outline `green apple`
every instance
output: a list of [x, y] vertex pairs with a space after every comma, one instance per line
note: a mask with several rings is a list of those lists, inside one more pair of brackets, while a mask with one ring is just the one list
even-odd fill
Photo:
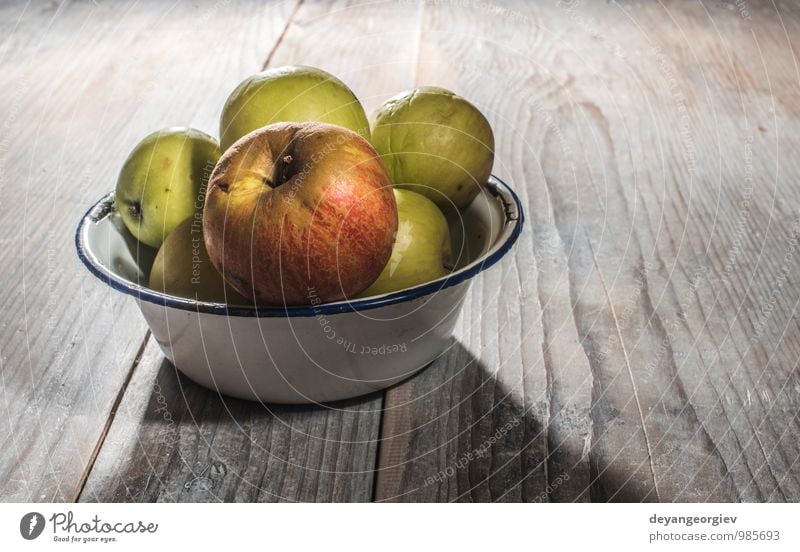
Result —
[[198, 213], [181, 223], [166, 239], [159, 250], [151, 270], [149, 285], [154, 290], [170, 295], [197, 300], [241, 305], [250, 303], [225, 282], [210, 260], [204, 243], [201, 218]]
[[115, 199], [116, 207], [129, 231], [139, 240], [147, 245], [157, 248], [162, 244], [166, 236], [183, 221], [203, 208], [207, 182], [220, 156], [218, 144], [213, 138], [195, 129], [179, 127], [173, 127], [156, 132], [145, 137], [132, 151], [123, 166], [117, 181]]
[[247, 78], [231, 93], [224, 107], [220, 123], [221, 148], [225, 151], [240, 138], [257, 129], [278, 122], [323, 122], [345, 127], [369, 139], [369, 123], [362, 106], [352, 91], [341, 81], [329, 73], [313, 67], [301, 66], [285, 66], [267, 70]]
[[398, 211], [398, 228], [390, 259], [377, 279], [359, 297], [366, 297], [388, 293], [411, 287], [443, 277], [452, 270], [452, 244], [447, 222], [439, 207], [423, 195], [407, 189], [394, 188], [394, 192]]
[[372, 144], [383, 158], [394, 184], [402, 187], [407, 184], [417, 185], [413, 189], [427, 196], [443, 209], [463, 208], [476, 196], [490, 175], [494, 154], [494, 139], [492, 130], [487, 120], [479, 110], [464, 98], [444, 89], [435, 87], [421, 87], [400, 94], [386, 101], [372, 116]]

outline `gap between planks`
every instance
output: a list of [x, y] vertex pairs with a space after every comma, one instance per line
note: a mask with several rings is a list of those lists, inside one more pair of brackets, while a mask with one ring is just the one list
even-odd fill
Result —
[[262, 65], [261, 70], [265, 70], [269, 67], [276, 52], [282, 43], [289, 29], [293, 23], [299, 10], [304, 2], [304, 0], [298, 0], [286, 21], [285, 25], [273, 46], [270, 50], [265, 61]]
[[151, 336], [149, 328], [146, 332], [129, 370], [121, 387], [116, 396], [105, 424], [91, 455], [86, 468], [79, 481], [78, 491], [72, 501], [77, 503], [80, 499], [98, 456], [104, 444], [110, 429], [114, 422], [119, 407], [136, 369], [140, 363], [147, 345]]

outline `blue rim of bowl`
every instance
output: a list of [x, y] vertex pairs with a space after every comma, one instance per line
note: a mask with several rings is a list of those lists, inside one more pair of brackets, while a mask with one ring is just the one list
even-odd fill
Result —
[[484, 189], [503, 204], [504, 218], [500, 239], [506, 234], [502, 242], [494, 245], [487, 253], [466, 266], [442, 278], [404, 290], [368, 298], [334, 302], [312, 306], [257, 307], [231, 306], [223, 303], [205, 302], [165, 295], [120, 277], [101, 264], [86, 245], [86, 232], [89, 224], [97, 223], [112, 213], [113, 192], [104, 196], [86, 212], [76, 230], [75, 240], [78, 256], [87, 269], [100, 280], [114, 289], [144, 301], [167, 307], [196, 312], [239, 317], [302, 317], [363, 311], [417, 299], [464, 282], [497, 263], [512, 247], [521, 233], [524, 222], [524, 215], [521, 203], [515, 192], [502, 180], [492, 175]]

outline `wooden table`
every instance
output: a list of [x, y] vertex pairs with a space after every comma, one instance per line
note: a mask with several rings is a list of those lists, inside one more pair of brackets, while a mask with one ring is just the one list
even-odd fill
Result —
[[[493, 0], [327, 2], [292, 0], [262, 6], [255, 2], [10, 2], [0, 7], [0, 125], [0, 404], [0, 499], [23, 501], [794, 501], [800, 500], [800, 334], [798, 324], [800, 297], [800, 71], [797, 56], [800, 7], [791, 1], [701, 2], [501, 2]], [[237, 82], [264, 67], [296, 63], [320, 66], [350, 83], [369, 111], [391, 95], [419, 84], [441, 85], [467, 96], [488, 115], [498, 140], [494, 173], [513, 184], [526, 206], [529, 222], [512, 255], [473, 282], [458, 323], [453, 351], [414, 377], [386, 392], [326, 407], [268, 407], [221, 397], [178, 376], [150, 337], [134, 301], [103, 286], [81, 267], [72, 244], [74, 228], [88, 205], [112, 188], [127, 151], [144, 135], [166, 125], [191, 125], [214, 134], [223, 102]]]

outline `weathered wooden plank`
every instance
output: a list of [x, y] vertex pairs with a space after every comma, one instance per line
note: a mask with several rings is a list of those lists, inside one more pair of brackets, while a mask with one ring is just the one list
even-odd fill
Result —
[[[419, 375], [387, 392], [381, 446], [376, 499], [385, 500], [443, 501], [448, 500], [546, 500], [546, 471], [547, 445], [544, 428], [548, 422], [547, 376], [541, 358], [543, 335], [540, 305], [530, 278], [537, 269], [529, 230], [524, 232], [514, 254], [473, 282], [456, 329], [456, 340], [451, 351]], [[518, 70], [505, 64], [499, 52], [489, 47], [494, 40], [525, 41], [526, 30], [515, 24], [506, 26], [501, 36], [489, 36], [489, 29], [499, 29], [507, 21], [508, 14], [469, 7], [425, 3], [417, 83], [440, 85], [465, 95], [487, 114], [496, 132], [497, 148], [495, 172], [506, 177], [516, 125], [528, 125], [529, 119], [519, 120], [518, 100], [509, 92], [507, 79], [495, 80], [496, 71]], [[527, 203], [528, 190], [518, 183], [516, 187]]]
[[[426, 5], [418, 81], [449, 86], [476, 100], [487, 112], [499, 136], [497, 172], [522, 189], [531, 221], [529, 233], [501, 269], [476, 281], [467, 302], [453, 354], [387, 394], [377, 498], [387, 500], [539, 500], [544, 486], [544, 500], [781, 500], [799, 497], [797, 455], [797, 330], [794, 315], [800, 291], [789, 275], [797, 263], [791, 206], [798, 193], [791, 184], [800, 172], [797, 160], [784, 153], [797, 147], [798, 112], [784, 99], [797, 95], [796, 68], [787, 41], [800, 24], [796, 7], [781, 3], [781, 17], [765, 3], [754, 3], [750, 21], [723, 6], [637, 4], [533, 6], [521, 3], [495, 10]], [[518, 263], [527, 263], [532, 253], [535, 268], [520, 271], [520, 285], [504, 285], [485, 330], [476, 333], [471, 323], [485, 307], [485, 298]], [[459, 462], [486, 435], [521, 415], [525, 421], [472, 462]], [[531, 449], [539, 451], [521, 472], [523, 485], [502, 475], [508, 460], [522, 462]], [[484, 400], [486, 386], [521, 390], [510, 402]], [[541, 330], [523, 334], [511, 346], [492, 340], [521, 327], [537, 328], [541, 317]], [[527, 342], [541, 357], [515, 356], [514, 348]], [[528, 386], [520, 388], [507, 363], [512, 363]], [[503, 310], [520, 319], [504, 325]], [[435, 477], [455, 465], [453, 476]], [[487, 378], [474, 376], [475, 364]]]
[[[698, 70], [678, 71], [683, 96], [675, 94], [676, 86], [650, 85], [677, 109], [683, 100], [691, 107], [691, 133], [684, 133], [680, 149], [688, 160], [674, 187], [670, 180], [656, 189], [685, 203], [685, 215], [678, 220], [669, 217], [649, 241], [659, 243], [652, 256], [663, 269], [654, 271], [649, 280], [656, 321], [664, 334], [663, 356], [675, 359], [677, 376], [730, 476], [718, 482], [704, 478], [702, 472], [715, 456], [670, 464], [667, 473], [688, 472], [688, 477], [681, 495], [699, 499], [730, 484], [739, 500], [784, 500], [798, 495], [796, 416], [797, 392], [797, 330], [792, 313], [799, 299], [796, 284], [779, 285], [786, 272], [797, 265], [790, 252], [796, 217], [785, 204], [796, 201], [797, 189], [791, 184], [800, 170], [797, 160], [784, 154], [797, 147], [797, 112], [779, 100], [797, 89], [796, 66], [786, 45], [788, 36], [796, 35], [800, 21], [796, 5], [781, 4], [779, 14], [766, 3], [756, 3], [751, 21], [718, 14], [679, 12], [672, 28], [661, 26], [655, 40], [666, 46], [654, 57], [664, 78], [682, 67], [693, 68], [689, 56], [704, 56], [702, 87], [693, 87]], [[696, 38], [701, 53], [686, 51], [678, 44], [673, 31], [678, 28]], [[652, 194], [642, 196], [642, 206], [652, 214], [658, 205]], [[707, 30], [700, 17], [714, 20], [713, 28]], [[630, 143], [643, 143], [640, 136], [632, 136]], [[691, 151], [697, 151], [697, 162], [691, 162]], [[672, 300], [658, 300], [671, 293]]]
[[[313, 407], [271, 407], [223, 398], [204, 390], [176, 376], [152, 345], [136, 372], [85, 487], [80, 500], [193, 501], [369, 501], [371, 497], [382, 401], [380, 394], [344, 403]], [[270, 65], [305, 64], [324, 68], [348, 82], [369, 110], [386, 96], [409, 86], [413, 81], [418, 31], [418, 7], [408, 3], [349, 3], [347, 7], [311, 2], [301, 4], [274, 52], [265, 56], [248, 71], [257, 70], [266, 58]], [[383, 33], [383, 22], [393, 21], [393, 33]], [[220, 106], [226, 96], [218, 96]], [[170, 422], [163, 417], [168, 411]]]
[[[2, 40], [0, 55], [5, 82], [0, 94], [0, 117], [4, 123], [0, 156], [0, 214], [0, 285], [3, 316], [0, 331], [0, 370], [4, 409], [0, 429], [0, 496], [4, 500], [72, 500], [77, 497], [85, 475], [145, 335], [145, 326], [133, 301], [105, 287], [87, 274], [75, 256], [73, 230], [90, 203], [113, 188], [121, 162], [139, 138], [161, 126], [186, 124], [214, 132], [219, 99], [242, 74], [240, 65], [254, 65], [254, 51], [266, 52], [282, 30], [290, 5], [257, 7], [249, 4], [225, 4], [237, 14], [236, 18], [217, 13], [218, 8], [146, 2], [28, 5]], [[229, 33], [235, 20], [238, 32]]]

